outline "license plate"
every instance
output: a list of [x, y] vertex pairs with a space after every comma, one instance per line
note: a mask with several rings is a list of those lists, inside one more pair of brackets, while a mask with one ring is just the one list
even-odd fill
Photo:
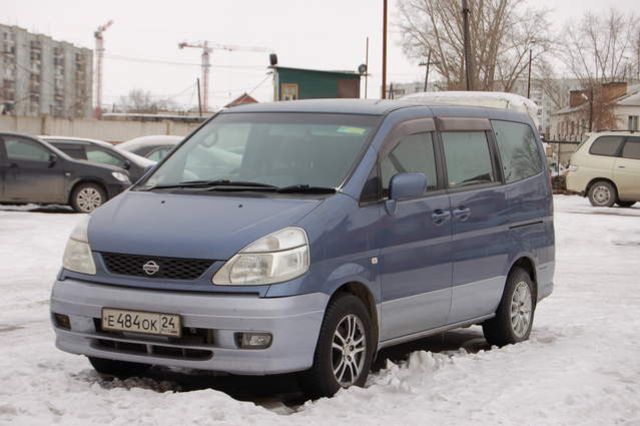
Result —
[[102, 308], [102, 330], [125, 331], [166, 336], [177, 337], [181, 337], [181, 323], [179, 315], [159, 313], [122, 310], [116, 309]]

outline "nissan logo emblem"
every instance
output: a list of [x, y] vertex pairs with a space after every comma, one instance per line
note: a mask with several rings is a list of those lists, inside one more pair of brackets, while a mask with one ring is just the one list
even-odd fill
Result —
[[153, 275], [159, 271], [160, 267], [155, 261], [151, 260], [145, 263], [142, 268], [144, 272], [148, 275]]

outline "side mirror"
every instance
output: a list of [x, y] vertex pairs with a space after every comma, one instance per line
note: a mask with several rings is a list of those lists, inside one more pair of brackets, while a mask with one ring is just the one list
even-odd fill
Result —
[[49, 156], [49, 162], [50, 166], [54, 165], [57, 161], [58, 160], [58, 156], [56, 154], [52, 153]]
[[131, 167], [131, 162], [129, 160], [125, 160], [124, 165], [123, 163], [123, 167], [125, 170], [129, 170]]
[[389, 214], [394, 214], [397, 208], [397, 202], [403, 200], [421, 197], [424, 194], [427, 187], [427, 176], [423, 173], [399, 173], [392, 177], [389, 184], [389, 197], [386, 204], [386, 209]]

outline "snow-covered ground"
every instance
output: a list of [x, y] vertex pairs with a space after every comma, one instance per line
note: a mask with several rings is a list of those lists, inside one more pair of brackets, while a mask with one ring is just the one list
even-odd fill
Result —
[[466, 424], [587, 425], [640, 424], [640, 209], [594, 209], [582, 198], [560, 196], [556, 198], [557, 263], [554, 294], [539, 305], [530, 342], [498, 349], [487, 348], [477, 327], [418, 342], [390, 351], [383, 369], [371, 375], [366, 388], [355, 388], [339, 392], [334, 398], [291, 404], [286, 395], [297, 392], [287, 388], [287, 380], [222, 378], [157, 370], [145, 378], [122, 381], [99, 378], [84, 358], [60, 352], [53, 347], [54, 337], [48, 319], [49, 289], [59, 266], [66, 237], [80, 216], [63, 212], [26, 212], [24, 208], [0, 211], [0, 424], [153, 424], [310, 425], [347, 424], [355, 425]]

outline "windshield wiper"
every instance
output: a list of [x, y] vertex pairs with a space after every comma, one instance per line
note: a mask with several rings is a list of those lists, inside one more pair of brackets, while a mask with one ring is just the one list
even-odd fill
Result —
[[335, 193], [338, 191], [334, 188], [326, 187], [311, 186], [307, 184], [298, 184], [282, 187], [277, 188], [275, 192], [282, 193], [299, 193], [320, 194], [324, 194]]
[[210, 189], [216, 189], [220, 187], [233, 189], [242, 188], [275, 190], [278, 188], [273, 185], [256, 182], [244, 181], [234, 181], [226, 179], [218, 179], [216, 180], [203, 180], [187, 181], [174, 184], [163, 185], [161, 184], [141, 189], [149, 191], [157, 189], [193, 188], [209, 190]]

